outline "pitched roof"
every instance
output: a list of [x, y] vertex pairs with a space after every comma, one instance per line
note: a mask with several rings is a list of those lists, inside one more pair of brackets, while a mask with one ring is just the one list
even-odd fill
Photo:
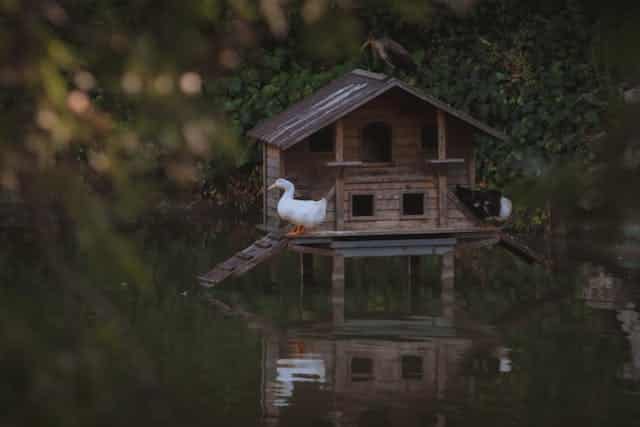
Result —
[[456, 109], [433, 97], [416, 90], [398, 79], [381, 74], [356, 69], [331, 82], [311, 95], [294, 104], [282, 112], [262, 122], [248, 132], [249, 136], [263, 142], [287, 149], [320, 129], [332, 123], [371, 100], [393, 88], [398, 88], [412, 95], [490, 135], [505, 141], [508, 137], [503, 133], [475, 119], [464, 112]]

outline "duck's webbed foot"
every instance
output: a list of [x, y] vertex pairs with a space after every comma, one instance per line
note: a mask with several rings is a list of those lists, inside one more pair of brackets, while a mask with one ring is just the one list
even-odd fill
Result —
[[285, 235], [288, 237], [296, 237], [304, 233], [306, 231], [305, 230], [304, 226], [298, 225], [296, 225], [290, 232]]

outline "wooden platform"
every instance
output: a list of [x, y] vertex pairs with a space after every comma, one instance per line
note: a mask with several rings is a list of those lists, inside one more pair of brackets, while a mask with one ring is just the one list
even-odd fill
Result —
[[493, 226], [466, 228], [443, 228], [423, 230], [408, 229], [410, 230], [324, 231], [310, 232], [298, 237], [287, 237], [281, 229], [271, 232], [251, 245], [197, 278], [204, 287], [212, 287], [231, 276], [237, 277], [249, 271], [259, 264], [287, 249], [300, 253], [341, 258], [437, 255], [449, 254], [457, 247], [471, 248], [499, 244], [527, 262], [545, 264], [545, 260], [523, 242]]
[[276, 255], [287, 247], [288, 241], [281, 233], [273, 232], [258, 240], [245, 249], [237, 253], [229, 259], [218, 265], [208, 272], [197, 277], [203, 287], [211, 287], [221, 282], [230, 276], [239, 276], [249, 271], [259, 264]]
[[524, 242], [511, 234], [505, 233], [500, 233], [498, 244], [524, 260], [531, 264], [538, 263], [536, 264], [547, 265], [547, 260], [541, 255], [537, 253]]
[[[383, 229], [363, 230], [336, 230], [308, 231], [301, 237], [294, 239], [294, 243], [304, 243], [307, 239], [324, 238], [344, 238], [355, 237], [364, 239], [368, 238], [404, 236], [449, 236], [470, 238], [479, 237], [491, 236], [501, 232], [501, 229], [493, 226], [482, 226], [484, 227], [451, 228], [405, 229], [391, 229], [387, 230]], [[278, 230], [271, 227], [267, 227], [263, 225], [258, 225], [257, 229], [271, 233]]]
[[355, 239], [350, 240], [331, 238], [318, 238], [296, 239], [290, 243], [290, 248], [295, 251], [300, 248], [300, 252], [313, 253], [312, 249], [321, 250], [329, 256], [341, 256], [346, 258], [361, 257], [415, 256], [420, 255], [438, 255], [452, 251], [455, 247], [457, 242], [456, 238], [423, 238], [394, 236], [393, 239]]

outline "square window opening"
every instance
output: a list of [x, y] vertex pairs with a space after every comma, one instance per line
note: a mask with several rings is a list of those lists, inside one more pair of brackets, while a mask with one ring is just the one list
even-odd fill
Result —
[[374, 199], [373, 195], [368, 194], [366, 195], [352, 195], [352, 217], [362, 217], [373, 216], [374, 212]]
[[423, 379], [423, 358], [419, 356], [410, 355], [408, 356], [403, 356], [401, 359], [402, 371], [402, 375], [403, 379]]
[[407, 193], [403, 194], [402, 207], [402, 214], [407, 216], [416, 215], [424, 215], [424, 193]]
[[351, 378], [353, 382], [370, 381], [373, 377], [373, 360], [369, 358], [359, 357], [354, 357], [351, 361]]

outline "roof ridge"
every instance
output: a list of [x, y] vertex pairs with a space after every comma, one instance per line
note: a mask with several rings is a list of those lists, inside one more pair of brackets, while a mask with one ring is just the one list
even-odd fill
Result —
[[351, 74], [354, 74], [359, 76], [364, 77], [370, 78], [378, 80], [384, 80], [392, 77], [385, 74], [381, 73], [374, 72], [358, 68], [351, 70]]
[[247, 135], [265, 143], [273, 144], [285, 149], [305, 138], [314, 132], [393, 88], [397, 88], [451, 115], [488, 134], [502, 140], [507, 140], [507, 136], [503, 132], [493, 128], [471, 116], [462, 110], [458, 110], [445, 102], [398, 78], [360, 69], [353, 70], [333, 80], [307, 97], [301, 99], [278, 114], [262, 121], [252, 129], [248, 131]]

